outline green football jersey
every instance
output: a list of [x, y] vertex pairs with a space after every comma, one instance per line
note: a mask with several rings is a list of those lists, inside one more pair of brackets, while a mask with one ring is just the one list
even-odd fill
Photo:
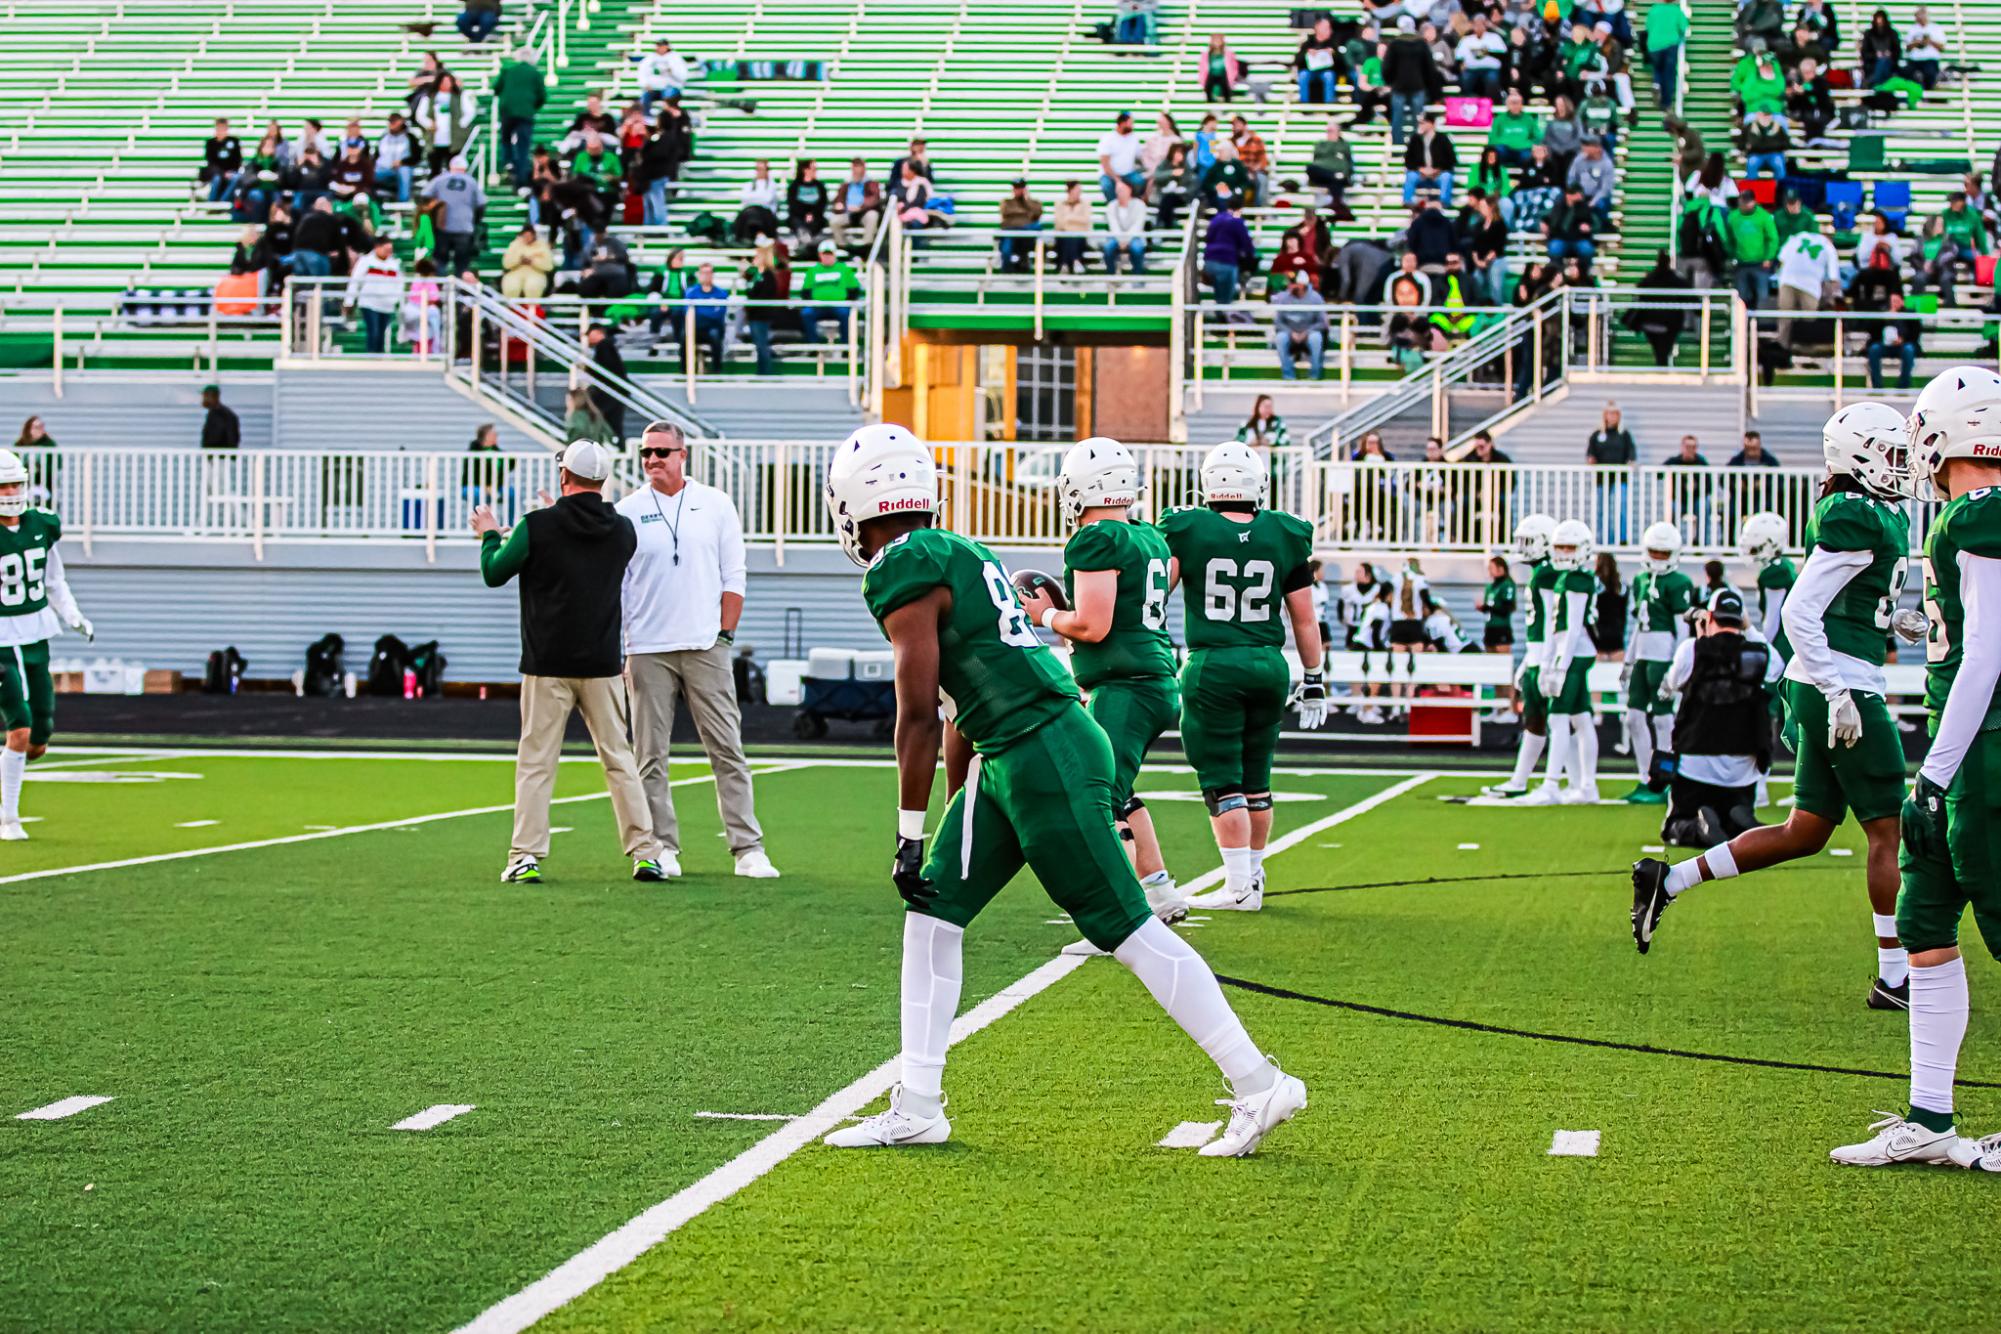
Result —
[[1757, 627], [1762, 627], [1769, 612], [1772, 596], [1775, 592], [1781, 599], [1790, 593], [1797, 579], [1797, 570], [1789, 558], [1783, 557], [1759, 570], [1756, 582], [1757, 589], [1758, 617]]
[[[1848, 582], [1828, 607], [1823, 621], [1831, 650], [1876, 667], [1885, 663], [1891, 618], [1904, 589], [1909, 563], [1909, 519], [1901, 505], [1852, 493], [1836, 493], [1817, 503], [1804, 537], [1808, 551], [1821, 547], [1833, 552], [1868, 552], [1872, 563]], [[1784, 658], [1792, 657], [1790, 642], [1782, 631], [1775, 644]]]
[[879, 624], [897, 609], [942, 585], [951, 592], [952, 607], [940, 626], [940, 682], [946, 713], [977, 751], [999, 750], [1045, 723], [1078, 698], [1074, 680], [1054, 654], [1037, 637], [1001, 564], [985, 547], [944, 529], [926, 528], [908, 532], [887, 545], [868, 568], [863, 581], [864, 601]]
[[[1556, 595], [1556, 610], [1553, 631], [1556, 637], [1566, 637], [1575, 627], [1571, 624], [1570, 594], [1582, 593], [1585, 597], [1583, 617], [1584, 627], [1588, 630], [1595, 620], [1597, 582], [1594, 574], [1587, 570], [1558, 571], [1559, 577], [1552, 590]], [[1587, 644], [1585, 652], [1593, 651]]]
[[61, 536], [61, 521], [53, 511], [31, 507], [21, 515], [19, 523], [13, 526], [0, 525], [0, 616], [14, 617], [39, 613], [47, 607], [46, 569], [51, 551]]
[[1281, 647], [1286, 637], [1281, 605], [1286, 592], [1310, 583], [1311, 527], [1306, 521], [1279, 511], [1261, 510], [1243, 524], [1205, 507], [1170, 511], [1159, 520], [1159, 529], [1171, 554], [1178, 560], [1184, 592], [1184, 635], [1188, 648]]
[[1482, 602], [1486, 609], [1486, 625], [1489, 630], [1511, 629], [1513, 616], [1516, 609], [1517, 590], [1512, 578], [1503, 578], [1489, 581], [1483, 591]]
[[1643, 634], [1674, 633], [1679, 623], [1693, 604], [1695, 593], [1692, 579], [1677, 568], [1663, 573], [1643, 569], [1635, 578], [1631, 588], [1631, 601], [1638, 631]]
[[[1926, 702], [1934, 731], [1948, 697], [1962, 657], [1964, 609], [1958, 558], [1962, 553], [2001, 560], [2001, 491], [1984, 487], [1949, 501], [1934, 520], [1927, 538], [1924, 559], [1925, 609], [1928, 620]], [[1990, 700], [1982, 730], [2001, 728], [2001, 703]]]
[[1545, 611], [1541, 594], [1556, 589], [1559, 571], [1546, 558], [1534, 563], [1528, 583], [1528, 593], [1525, 623], [1526, 640], [1530, 645], [1546, 642], [1548, 628], [1545, 618]]
[[1094, 643], [1076, 642], [1072, 645], [1072, 667], [1078, 684], [1088, 689], [1105, 680], [1174, 677], [1178, 666], [1166, 628], [1170, 551], [1159, 530], [1152, 526], [1116, 521], [1098, 521], [1079, 528], [1065, 547], [1064, 588], [1073, 607], [1076, 603], [1075, 577], [1078, 572], [1116, 571], [1118, 576], [1112, 624], [1104, 639]]

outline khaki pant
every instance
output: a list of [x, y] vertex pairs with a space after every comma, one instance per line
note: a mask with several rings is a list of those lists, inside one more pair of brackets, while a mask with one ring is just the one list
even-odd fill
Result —
[[550, 842], [549, 808], [565, 730], [573, 708], [581, 711], [604, 770], [625, 853], [635, 859], [656, 857], [657, 844], [649, 831], [645, 799], [627, 734], [628, 707], [623, 680], [618, 677], [563, 678], [529, 675], [522, 679], [521, 700], [522, 729], [517, 754], [515, 816], [511, 855], [547, 856]]
[[761, 830], [755, 816], [751, 778], [741, 742], [741, 720], [728, 646], [720, 644], [709, 649], [630, 655], [627, 663], [634, 696], [634, 737], [640, 776], [652, 817], [652, 833], [667, 851], [679, 853], [678, 825], [670, 790], [669, 749], [677, 702], [684, 696], [714, 773], [718, 807], [733, 857], [762, 846]]
[[[1781, 284], [1777, 290], [1777, 307], [1781, 312], [1817, 313], [1821, 300], [1817, 293], [1809, 293], [1792, 286]], [[1781, 319], [1777, 322], [1776, 337], [1781, 345], [1790, 349], [1792, 344], [1793, 320]]]

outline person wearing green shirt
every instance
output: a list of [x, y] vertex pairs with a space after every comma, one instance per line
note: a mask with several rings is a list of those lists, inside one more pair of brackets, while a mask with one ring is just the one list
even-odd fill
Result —
[[1963, 256], [1979, 256], [1987, 254], [1990, 248], [1989, 240], [1980, 214], [1968, 207], [1966, 194], [1962, 191], [1954, 191], [1948, 197], [1948, 205], [1939, 217], [1943, 235], [1951, 240]]
[[1525, 110], [1522, 93], [1510, 90], [1503, 110], [1494, 115], [1487, 141], [1498, 150], [1501, 162], [1509, 168], [1521, 168], [1529, 163], [1533, 146], [1543, 138], [1540, 118]]
[[1513, 619], [1517, 607], [1518, 591], [1505, 557], [1496, 555], [1489, 558], [1487, 565], [1488, 578], [1476, 608], [1485, 617], [1483, 640], [1486, 651], [1512, 653], [1514, 640]]
[[1678, 568], [1683, 539], [1677, 525], [1664, 521], [1653, 524], [1642, 534], [1643, 568], [1630, 585], [1631, 630], [1622, 677], [1626, 688], [1625, 721], [1641, 782], [1623, 798], [1627, 803], [1666, 805], [1669, 773], [1655, 771], [1655, 753], [1673, 754], [1673, 705], [1660, 694], [1674, 655], [1688, 634], [1687, 615], [1696, 600], [1692, 579]]
[[1748, 190], [1740, 192], [1737, 209], [1721, 218], [1721, 232], [1732, 262], [1732, 285], [1747, 307], [1756, 311], [1770, 290], [1771, 269], [1779, 248], [1779, 238], [1773, 216], [1758, 205], [1756, 197]]
[[1803, 208], [1801, 200], [1796, 193], [1788, 191], [1785, 195], [1783, 208], [1774, 220], [1775, 231], [1780, 248], [1795, 235], [1819, 232], [1819, 221], [1817, 217]]
[[798, 279], [803, 297], [809, 303], [799, 311], [803, 341], [815, 344], [821, 342], [818, 324], [823, 317], [832, 316], [838, 322], [840, 341], [845, 344], [849, 338], [851, 309], [847, 303], [859, 295], [862, 286], [853, 266], [841, 258], [831, 238], [820, 241], [817, 262], [805, 269]]
[[530, 52], [524, 46], [520, 57], [505, 61], [494, 80], [493, 91], [499, 123], [502, 151], [516, 189], [528, 188], [531, 180], [531, 154], [535, 116], [546, 100], [546, 81], [542, 72], [525, 58]]
[[1649, 6], [1645, 17], [1643, 44], [1660, 103], [1664, 109], [1672, 106], [1679, 79], [1679, 68], [1682, 49], [1689, 30], [1689, 18], [1681, 4], [1672, 0], [1662, 0]]
[[1730, 90], [1744, 112], [1749, 113], [1762, 106], [1783, 106], [1785, 90], [1784, 79], [1769, 52], [1758, 52], [1744, 55], [1733, 69], [1730, 80]]

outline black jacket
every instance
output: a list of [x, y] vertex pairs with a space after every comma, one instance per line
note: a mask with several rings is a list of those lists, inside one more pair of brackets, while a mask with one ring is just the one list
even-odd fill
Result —
[[1384, 84], [1394, 93], [1435, 93], [1442, 85], [1442, 79], [1429, 47], [1416, 34], [1403, 34], [1389, 42], [1382, 66]]
[[1442, 171], [1451, 171], [1457, 168], [1456, 151], [1450, 137], [1440, 132], [1432, 136], [1428, 148], [1422, 133], [1413, 133], [1405, 142], [1404, 165], [1407, 170], [1430, 168]]
[[1677, 711], [1674, 733], [1677, 752], [1682, 755], [1752, 756], [1761, 770], [1770, 768], [1771, 732], [1765, 682], [1770, 649], [1737, 633], [1721, 633], [1697, 639], [1694, 648], [1694, 666]]
[[240, 444], [240, 422], [234, 411], [225, 405], [219, 404], [207, 410], [202, 430], [201, 445], [205, 449], [224, 448], [236, 449]]
[[211, 137], [204, 142], [204, 166], [198, 178], [205, 183], [218, 175], [232, 175], [241, 170], [243, 163], [243, 154], [240, 142], [236, 136], [232, 135], [219, 139]]
[[625, 570], [637, 546], [634, 526], [598, 494], [581, 492], [561, 497], [554, 506], [530, 512], [522, 522], [527, 531], [527, 557], [518, 571], [522, 644], [520, 670], [526, 675], [565, 677], [609, 677], [622, 672], [622, 587]]

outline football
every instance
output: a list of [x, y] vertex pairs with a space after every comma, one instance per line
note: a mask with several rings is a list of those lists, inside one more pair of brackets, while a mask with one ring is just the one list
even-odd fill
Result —
[[1032, 569], [1024, 569], [1014, 573], [1011, 581], [1018, 593], [1024, 600], [1038, 593], [1047, 596], [1057, 610], [1067, 610], [1068, 606], [1062, 584], [1059, 580], [1044, 572]]

